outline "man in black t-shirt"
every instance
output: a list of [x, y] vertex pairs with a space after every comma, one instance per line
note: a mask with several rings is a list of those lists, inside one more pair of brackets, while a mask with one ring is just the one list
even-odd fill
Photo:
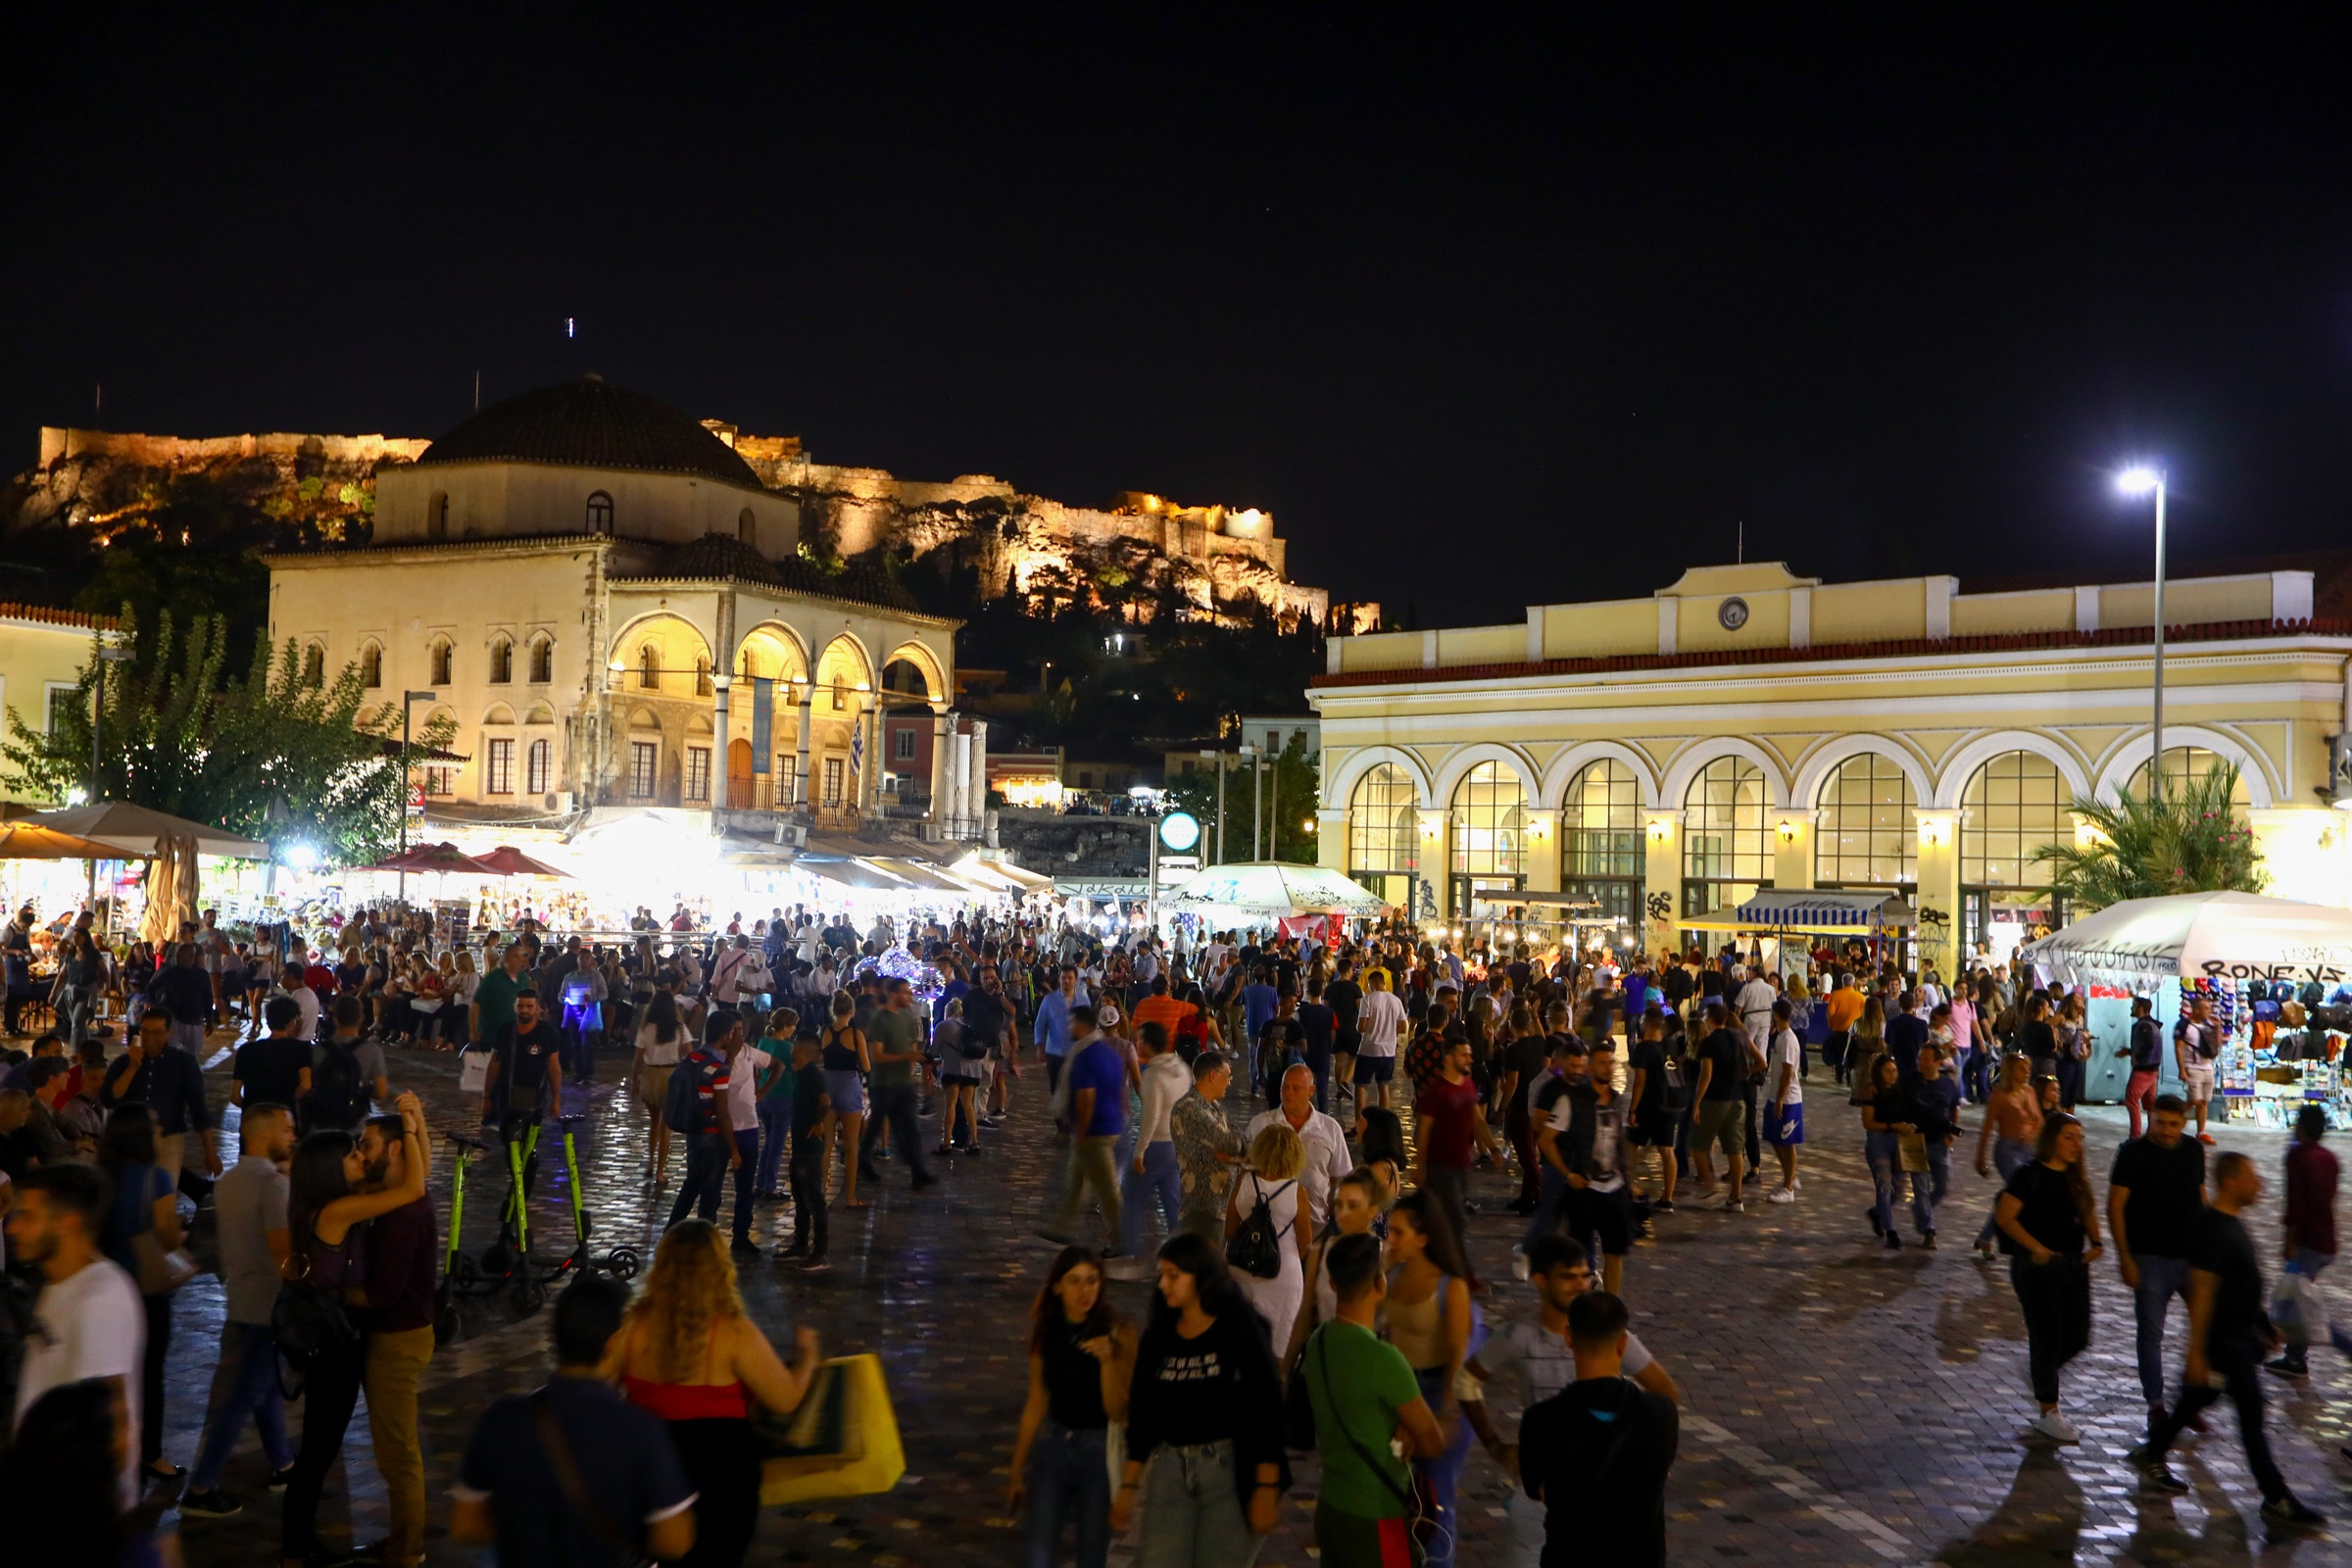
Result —
[[2140, 1468], [2143, 1489], [2178, 1495], [2190, 1490], [2170, 1471], [2165, 1457], [2179, 1434], [2206, 1407], [2227, 1395], [2235, 1407], [2248, 1467], [2263, 1494], [2262, 1515], [2276, 1525], [2306, 1526], [2324, 1524], [2326, 1518], [2294, 1497], [2271, 1454], [2264, 1426], [2265, 1399], [2260, 1362], [2279, 1341], [2266, 1314], [2263, 1275], [2253, 1244], [2239, 1215], [2259, 1198], [2264, 1184], [2251, 1159], [2234, 1150], [2215, 1159], [2213, 1201], [2199, 1222], [2190, 1254], [2190, 1332], [2180, 1398], [2173, 1412], [2153, 1424], [2148, 1443], [2126, 1456]]
[[1654, 1004], [1630, 1024], [1637, 1035], [1629, 1053], [1629, 1095], [1632, 1099], [1629, 1143], [1636, 1149], [1652, 1148], [1660, 1151], [1661, 1188], [1652, 1212], [1673, 1213], [1677, 1167], [1673, 1152], [1679, 1109], [1672, 1102], [1663, 1041], [1665, 1017]]
[[1568, 1309], [1568, 1337], [1577, 1379], [1558, 1394], [1528, 1408], [1517, 1436], [1521, 1480], [1527, 1495], [1545, 1508], [1545, 1539], [1541, 1568], [1570, 1568], [1570, 1564], [1606, 1563], [1621, 1568], [1661, 1568], [1666, 1560], [1665, 1484], [1679, 1447], [1679, 1420], [1674, 1401], [1626, 1379], [1621, 1369], [1630, 1319], [1622, 1300], [1602, 1290], [1577, 1297]]
[[2163, 1417], [2162, 1343], [2171, 1300], [2176, 1294], [2187, 1298], [2192, 1247], [2204, 1212], [2205, 1147], [2184, 1135], [2186, 1106], [2179, 1098], [2167, 1095], [2156, 1099], [2148, 1135], [2129, 1140], [2120, 1147], [2111, 1173], [2107, 1211], [2123, 1282], [2133, 1291], [2137, 1366], [2152, 1424]]
[[1305, 1059], [1314, 1076], [1316, 1088], [1316, 1109], [1329, 1112], [1329, 1087], [1336, 1035], [1336, 1014], [1325, 999], [1325, 986], [1321, 980], [1310, 978], [1306, 984], [1306, 1001], [1298, 1008], [1297, 1022], [1303, 1033]]
[[1689, 1148], [1701, 1189], [1713, 1186], [1712, 1152], [1720, 1146], [1729, 1164], [1729, 1179], [1723, 1206], [1731, 1212], [1742, 1211], [1741, 1189], [1744, 1150], [1742, 1112], [1746, 1102], [1746, 1082], [1751, 1072], [1761, 1070], [1761, 1061], [1745, 1033], [1731, 1028], [1729, 1008], [1719, 1001], [1707, 1003], [1704, 1015], [1708, 1032], [1696, 1052], [1695, 1120]]
[[[1510, 1206], [1514, 1214], [1533, 1214], [1541, 1199], [1541, 1164], [1538, 1154], [1531, 1097], [1548, 1064], [1549, 1048], [1545, 1034], [1531, 1033], [1508, 1040], [1500, 1049], [1496, 1069], [1498, 1083], [1503, 1089], [1503, 1116], [1506, 1136], [1518, 1152], [1522, 1177], [1521, 1193]], [[1553, 1003], [1544, 1006], [1543, 1024], [1551, 1034], [1565, 1036], [1568, 1011], [1563, 1004]]]
[[263, 1016], [270, 1035], [239, 1047], [234, 1058], [232, 1099], [239, 1106], [267, 1103], [295, 1106], [308, 1095], [314, 1048], [298, 1036], [302, 1014], [299, 1004], [290, 997], [276, 997], [265, 1004]]
[[561, 1109], [563, 1085], [560, 1031], [544, 1017], [537, 992], [526, 990], [514, 996], [514, 1021], [502, 1027], [495, 1037], [484, 1088], [484, 1123], [500, 1125], [509, 1139], [517, 1139], [547, 1116]]

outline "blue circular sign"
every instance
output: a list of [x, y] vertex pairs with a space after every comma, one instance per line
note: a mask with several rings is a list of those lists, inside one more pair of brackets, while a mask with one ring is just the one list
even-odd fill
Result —
[[1159, 825], [1159, 835], [1162, 845], [1169, 850], [1178, 853], [1188, 852], [1197, 845], [1200, 837], [1200, 822], [1190, 813], [1179, 810], [1164, 814]]

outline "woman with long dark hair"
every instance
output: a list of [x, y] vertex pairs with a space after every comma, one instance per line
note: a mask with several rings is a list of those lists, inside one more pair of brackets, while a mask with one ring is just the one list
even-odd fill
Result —
[[122, 1478], [129, 1438], [124, 1400], [109, 1379], [87, 1379], [51, 1388], [26, 1410], [0, 1463], [0, 1520], [5, 1520], [12, 1559], [48, 1568], [162, 1568], [156, 1539], [129, 1517], [122, 1500]]
[[1109, 1427], [1125, 1420], [1137, 1350], [1137, 1335], [1102, 1298], [1102, 1273], [1094, 1251], [1073, 1246], [1056, 1254], [1033, 1309], [1029, 1353], [1029, 1390], [1012, 1457], [1008, 1506], [1017, 1515], [1026, 1500], [1026, 1568], [1058, 1568], [1064, 1525], [1075, 1529], [1078, 1568], [1102, 1568], [1108, 1554], [1111, 1491], [1105, 1462]]
[[646, 1108], [650, 1119], [648, 1176], [658, 1190], [665, 1186], [670, 1138], [664, 1111], [668, 1083], [675, 1066], [691, 1047], [672, 991], [664, 985], [653, 991], [636, 1032], [631, 1083], [639, 1103]]
[[[139, 1273], [133, 1239], [148, 1232], [167, 1253], [180, 1247], [184, 1240], [173, 1172], [165, 1172], [157, 1162], [158, 1137], [152, 1111], [143, 1102], [120, 1104], [108, 1118], [99, 1146], [99, 1162], [112, 1183], [112, 1203], [99, 1241], [103, 1251], [136, 1281]], [[141, 1295], [147, 1322], [141, 1375], [140, 1467], [145, 1480], [171, 1481], [184, 1472], [162, 1457], [164, 1372], [172, 1336], [172, 1295], [169, 1291]]]
[[1178, 1233], [1158, 1252], [1158, 1286], [1138, 1350], [1129, 1407], [1128, 1455], [1109, 1520], [1114, 1531], [1126, 1530], [1140, 1495], [1147, 1518], [1135, 1559], [1138, 1568], [1249, 1568], [1275, 1523], [1291, 1477], [1284, 1446], [1283, 1398], [1265, 1324], [1227, 1270], [1220, 1250], [1195, 1232]]
[[2012, 1257], [2011, 1280], [2027, 1323], [2031, 1378], [2040, 1412], [2031, 1429], [2061, 1444], [2080, 1443], [2080, 1434], [2059, 1412], [2059, 1371], [2088, 1345], [2091, 1315], [2088, 1266], [2102, 1255], [2096, 1207], [2084, 1167], [2082, 1125], [2073, 1115], [2055, 1111], [2043, 1117], [2033, 1162], [2013, 1172], [1997, 1203], [1996, 1222], [2002, 1234], [2001, 1250]]
[[[288, 1213], [290, 1251], [283, 1270], [288, 1278], [354, 1307], [365, 1305], [365, 1223], [422, 1197], [428, 1160], [405, 1158], [401, 1182], [380, 1192], [361, 1192], [367, 1169], [357, 1140], [348, 1132], [321, 1129], [302, 1139], [291, 1164]], [[281, 1555], [286, 1568], [307, 1568], [324, 1555], [316, 1533], [316, 1515], [325, 1477], [339, 1456], [365, 1371], [365, 1341], [356, 1335], [347, 1341], [327, 1338], [306, 1371], [300, 1446], [284, 1496]], [[419, 1102], [414, 1094], [402, 1094], [396, 1103], [409, 1149], [425, 1149], [427, 1136]]]
[[[1434, 1415], [1451, 1407], [1454, 1386], [1467, 1355], [1473, 1316], [1467, 1261], [1443, 1206], [1425, 1188], [1399, 1198], [1388, 1216], [1386, 1259], [1391, 1268], [1385, 1336], [1405, 1357]], [[1425, 1551], [1441, 1556], [1440, 1544], [1460, 1539], [1455, 1494], [1473, 1432], [1468, 1423], [1456, 1417], [1454, 1435], [1439, 1457], [1414, 1461], [1415, 1488], [1425, 1494], [1429, 1510], [1415, 1530]]]

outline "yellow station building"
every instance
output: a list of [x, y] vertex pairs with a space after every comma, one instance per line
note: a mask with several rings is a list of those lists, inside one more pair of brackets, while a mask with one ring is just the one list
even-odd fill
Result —
[[[62, 704], [76, 704], [86, 712], [88, 698], [80, 696], [80, 678], [90, 664], [95, 641], [113, 631], [115, 619], [72, 611], [0, 603], [0, 715], [12, 713], [33, 732], [46, 735], [55, 728], [54, 710]], [[0, 800], [26, 801], [30, 798], [0, 785]]]
[[[1430, 918], [1487, 915], [1513, 890], [1587, 894], [1651, 951], [1690, 939], [1687, 922], [1767, 889], [1886, 890], [1916, 902], [1923, 962], [1948, 961], [1954, 941], [2003, 954], [2030, 928], [2056, 921], [2041, 846], [2077, 840], [2076, 800], [2144, 791], [2151, 758], [2152, 583], [1966, 588], [1951, 575], [1829, 584], [1771, 564], [1695, 567], [1649, 598], [1530, 607], [1519, 623], [1334, 638], [1309, 698], [1322, 718], [1321, 858]], [[2240, 769], [2239, 805], [2261, 847], [2274, 894], [2333, 904], [2352, 903], [2352, 815], [2337, 809], [2331, 750], [2352, 709], [2352, 621], [2328, 617], [2352, 563], [2324, 557], [2301, 566], [2168, 581], [2163, 767], [2170, 782], [2226, 758]]]

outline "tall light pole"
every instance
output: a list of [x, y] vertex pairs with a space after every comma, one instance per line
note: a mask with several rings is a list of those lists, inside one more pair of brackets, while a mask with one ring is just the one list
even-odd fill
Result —
[[[405, 858], [407, 818], [409, 813], [410, 780], [411, 719], [414, 702], [437, 700], [437, 692], [430, 690], [419, 691], [404, 690], [402, 700], [403, 714], [399, 779], [398, 823], [399, 857]], [[405, 907], [405, 863], [398, 874], [396, 901]]]
[[[88, 787], [88, 805], [97, 806], [101, 801], [99, 782], [102, 723], [108, 664], [128, 662], [133, 657], [128, 649], [100, 646], [96, 655], [92, 716], [92, 764]], [[95, 912], [95, 871], [97, 860], [86, 861], [87, 907]]]
[[2165, 636], [2164, 600], [2166, 565], [2166, 518], [2167, 477], [2162, 467], [2141, 464], [2125, 468], [2116, 477], [2117, 490], [2128, 497], [2154, 496], [2155, 571], [2153, 597], [2153, 705], [2150, 801], [2162, 799], [2163, 791], [2164, 741], [2163, 736], [2163, 686]]

